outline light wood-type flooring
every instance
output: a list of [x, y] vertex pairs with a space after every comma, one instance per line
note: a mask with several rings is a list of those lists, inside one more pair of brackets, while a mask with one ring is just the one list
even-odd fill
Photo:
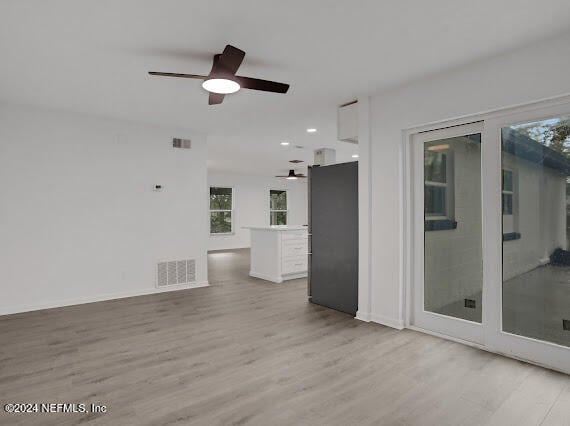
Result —
[[0, 317], [0, 402], [69, 402], [106, 404], [107, 414], [0, 414], [0, 424], [64, 425], [69, 424], [132, 425], [437, 425], [570, 425], [570, 377], [562, 374], [410, 330], [399, 331], [376, 324], [360, 322], [347, 315], [306, 302], [306, 279], [276, 284], [248, 277], [249, 251], [241, 250], [209, 254], [210, 287], [32, 312]]

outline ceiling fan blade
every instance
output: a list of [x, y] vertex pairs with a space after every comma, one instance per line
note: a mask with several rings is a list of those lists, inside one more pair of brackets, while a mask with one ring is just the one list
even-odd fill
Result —
[[243, 88], [278, 93], [287, 93], [289, 88], [289, 84], [282, 83], [259, 79], [247, 77], [236, 76], [236, 78], [242, 89]]
[[245, 52], [235, 47], [228, 44], [224, 49], [221, 55], [216, 55], [214, 58], [214, 63], [210, 74], [221, 73], [229, 73], [233, 75], [236, 73], [243, 60], [245, 56]]
[[204, 80], [208, 77], [207, 76], [191, 74], [172, 73], [160, 72], [152, 72], [152, 71], [147, 74], [151, 75], [158, 76], [177, 77], [182, 78], [199, 79]]
[[209, 105], [221, 104], [223, 101], [225, 95], [224, 94], [220, 94], [214, 93], [210, 92], [212, 93], [209, 93]]

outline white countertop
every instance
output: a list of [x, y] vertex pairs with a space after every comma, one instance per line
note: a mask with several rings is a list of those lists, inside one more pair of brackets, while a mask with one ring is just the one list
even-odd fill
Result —
[[279, 231], [291, 231], [308, 230], [308, 226], [296, 225], [279, 225], [275, 226], [245, 226], [242, 228], [254, 230]]

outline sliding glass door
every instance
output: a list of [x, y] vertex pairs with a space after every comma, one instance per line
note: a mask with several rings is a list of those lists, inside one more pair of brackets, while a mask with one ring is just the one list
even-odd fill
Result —
[[492, 308], [488, 319], [489, 330], [486, 344], [494, 350], [526, 359], [570, 373], [570, 248], [569, 243], [570, 179], [570, 105], [561, 105], [520, 112], [486, 120], [484, 136], [494, 148], [483, 160], [490, 172], [483, 184], [491, 187], [486, 196], [492, 209], [488, 212], [490, 228], [497, 238], [489, 243], [489, 252], [497, 255], [497, 265], [489, 258], [490, 266], [488, 301]]
[[481, 151], [482, 123], [468, 125], [416, 134], [413, 139], [415, 205], [419, 207], [414, 212], [416, 231], [414, 238], [415, 257], [417, 261], [414, 324], [426, 329], [479, 343], [483, 341], [482, 316], [482, 294], [483, 284], [482, 249], [481, 168]]
[[417, 328], [481, 345], [492, 351], [506, 354], [570, 373], [570, 104], [559, 104], [491, 115], [476, 123], [417, 133], [412, 138], [410, 158], [411, 250], [411, 302], [410, 323]]

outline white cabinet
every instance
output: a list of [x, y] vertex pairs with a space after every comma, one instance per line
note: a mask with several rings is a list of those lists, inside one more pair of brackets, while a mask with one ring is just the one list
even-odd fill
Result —
[[250, 276], [256, 277], [278, 283], [283, 281], [307, 276], [308, 236], [306, 227], [298, 226], [276, 226], [272, 227], [248, 227], [251, 232], [251, 255]]

